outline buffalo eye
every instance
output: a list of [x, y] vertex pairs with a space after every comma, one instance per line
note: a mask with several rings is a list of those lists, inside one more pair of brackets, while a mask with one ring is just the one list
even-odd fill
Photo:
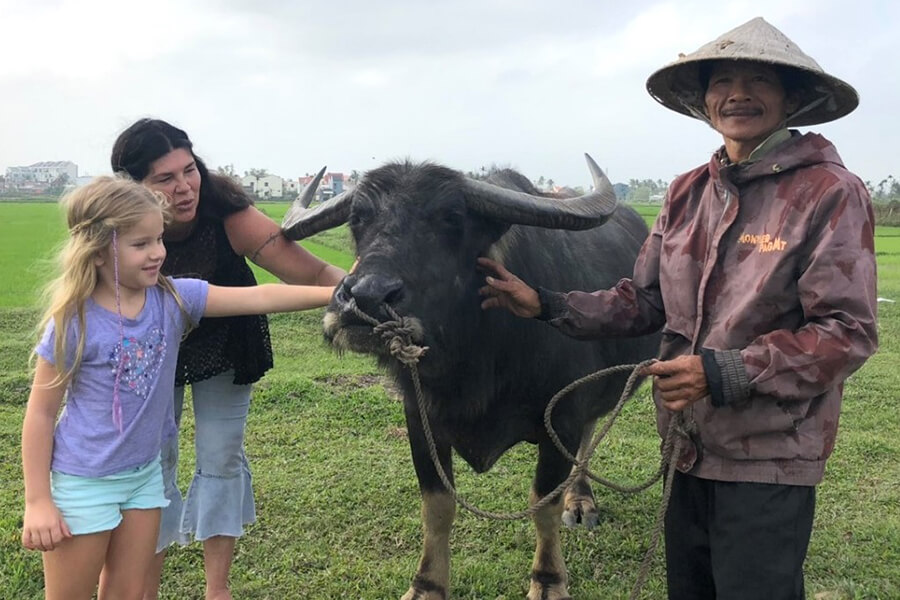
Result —
[[347, 222], [351, 229], [356, 229], [364, 226], [373, 220], [376, 211], [374, 206], [369, 198], [363, 195], [359, 195], [353, 202]]
[[364, 213], [367, 211], [359, 210], [354, 207], [351, 212], [348, 218], [347, 222], [351, 229], [357, 229], [363, 226], [366, 220], [366, 216]]
[[465, 224], [465, 216], [461, 212], [449, 211], [442, 214], [440, 219], [437, 224], [444, 233], [451, 236], [458, 236], [463, 232]]

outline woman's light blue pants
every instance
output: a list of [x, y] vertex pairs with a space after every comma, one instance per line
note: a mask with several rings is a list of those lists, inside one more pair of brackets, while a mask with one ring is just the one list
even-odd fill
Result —
[[[178, 450], [178, 435], [163, 442], [161, 459], [166, 498], [170, 500], [169, 507], [163, 508], [157, 550], [161, 551], [174, 542], [186, 544], [192, 539], [204, 540], [214, 536], [241, 537], [244, 526], [254, 522], [256, 518], [250, 470], [244, 451], [244, 438], [252, 389], [252, 385], [233, 385], [233, 372], [227, 372], [207, 380], [191, 384], [195, 422], [195, 441], [196, 465], [192, 482], [184, 499], [177, 484]], [[184, 393], [184, 387], [175, 387], [175, 418], [180, 430]]]

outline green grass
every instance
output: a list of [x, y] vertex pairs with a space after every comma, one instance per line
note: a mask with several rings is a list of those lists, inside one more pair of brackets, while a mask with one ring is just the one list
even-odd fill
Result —
[[[406, 591], [417, 564], [421, 538], [418, 491], [405, 437], [402, 408], [372, 361], [366, 357], [334, 354], [321, 340], [321, 310], [271, 317], [276, 366], [255, 388], [247, 441], [257, 495], [258, 520], [240, 541], [231, 579], [236, 599], [397, 599]], [[881, 351], [847, 382], [838, 443], [819, 491], [816, 522], [807, 563], [808, 598], [829, 591], [828, 600], [900, 598], [900, 373], [900, 250], [890, 245], [900, 230], [878, 228], [879, 294], [899, 301], [880, 304]], [[41, 555], [21, 548], [22, 487], [19, 448], [21, 421], [29, 386], [27, 364], [36, 312], [30, 306], [28, 284], [17, 284], [0, 311], [0, 600], [41, 598]], [[562, 535], [573, 597], [582, 600], [627, 598], [651, 534], [660, 497], [659, 487], [628, 497], [601, 488], [595, 489], [602, 514], [601, 525], [593, 531], [565, 530]], [[528, 521], [500, 522], [483, 520], [460, 509], [452, 538], [452, 598], [508, 600], [525, 595], [534, 544], [533, 528]], [[639, 481], [654, 472], [659, 450], [647, 387], [628, 406], [595, 458], [594, 469], [615, 481]], [[510, 511], [524, 508], [536, 458], [533, 446], [520, 445], [504, 456], [490, 473], [476, 476], [458, 460], [458, 488], [465, 497], [488, 510]], [[173, 550], [167, 562], [162, 591], [164, 599], [202, 598], [203, 576], [200, 544]], [[23, 234], [16, 260], [5, 249], [0, 262], [0, 283], [27, 279], [23, 273], [54, 241]], [[0, 207], [0, 243], [7, 244], [12, 222], [34, 225], [48, 219], [43, 214]], [[313, 241], [313, 252], [337, 252], [345, 267], [353, 257], [341, 228]], [[192, 461], [193, 419], [188, 407], [183, 422], [181, 483], [186, 486]], [[661, 553], [657, 554], [643, 598], [665, 597]]]
[[[53, 271], [52, 257], [65, 238], [64, 216], [57, 203], [51, 202], [0, 202], [0, 298], [0, 309], [10, 307], [33, 306], [37, 304], [41, 287]], [[353, 263], [353, 254], [349, 252], [350, 244], [349, 231], [345, 226], [325, 232], [303, 241], [301, 245], [326, 261], [346, 269]], [[259, 203], [259, 208], [279, 223], [289, 205], [285, 203]], [[271, 274], [252, 265], [254, 272], [261, 283], [278, 281]]]
[[661, 205], [649, 204], [627, 204], [632, 208], [650, 225], [651, 225], [656, 218], [661, 208]]

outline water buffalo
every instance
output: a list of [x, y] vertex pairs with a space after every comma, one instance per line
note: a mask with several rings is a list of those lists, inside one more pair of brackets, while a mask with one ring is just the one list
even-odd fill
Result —
[[[457, 171], [434, 164], [390, 163], [368, 172], [357, 187], [309, 211], [300, 202], [285, 215], [282, 231], [293, 240], [348, 222], [359, 258], [357, 268], [338, 286], [324, 319], [325, 336], [336, 348], [375, 354], [402, 391], [412, 456], [422, 496], [423, 550], [418, 569], [403, 600], [446, 600], [449, 596], [449, 538], [456, 503], [442, 484], [431, 459], [418, 412], [416, 395], [409, 371], [395, 360], [356, 308], [384, 322], [391, 310], [411, 319], [414, 343], [429, 348], [417, 365], [439, 460], [452, 482], [451, 448], [479, 473], [488, 470], [505, 451], [521, 440], [538, 444], [538, 462], [530, 496], [532, 505], [566, 479], [572, 467], [549, 439], [542, 420], [550, 397], [573, 380], [610, 365], [637, 362], [656, 355], [658, 337], [593, 341], [574, 341], [543, 322], [516, 318], [505, 311], [481, 311], [478, 291], [485, 277], [476, 270], [476, 257], [487, 256], [501, 262], [527, 282], [558, 290], [608, 288], [630, 273], [648, 228], [632, 209], [618, 206], [609, 181], [588, 156], [596, 190], [578, 198], [560, 199], [540, 194], [525, 177], [511, 170], [496, 171], [487, 181], [470, 180]], [[534, 514], [537, 542], [528, 594], [530, 600], [567, 598], [567, 574], [559, 543], [559, 522], [593, 524], [598, 520], [593, 495], [585, 480], [570, 486], [564, 501], [558, 499]], [[624, 374], [583, 387], [557, 405], [553, 415], [554, 428], [571, 454], [586, 444], [596, 419], [615, 404], [626, 382]]]

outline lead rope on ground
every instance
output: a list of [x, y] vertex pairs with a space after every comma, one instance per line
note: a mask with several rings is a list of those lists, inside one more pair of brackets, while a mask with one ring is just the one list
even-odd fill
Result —
[[[649, 546], [644, 556], [629, 600], [637, 600], [646, 581], [664, 524], [664, 520], [670, 498], [676, 459], [680, 454], [684, 436], [688, 434], [693, 423], [687, 425], [681, 412], [675, 413], [670, 421], [662, 447], [660, 467], [655, 475], [645, 483], [630, 487], [619, 485], [601, 478], [590, 472], [587, 467], [598, 445], [607, 434], [626, 402], [642, 369], [656, 361], [652, 359], [636, 364], [618, 365], [592, 373], [573, 382], [555, 394], [545, 409], [544, 424], [550, 437], [559, 451], [575, 465], [568, 477], [553, 490], [527, 509], [512, 513], [495, 513], [478, 508], [460, 496], [441, 465], [427, 415], [427, 411], [417, 367], [418, 362], [429, 348], [412, 344], [412, 328], [408, 317], [402, 317], [386, 304], [382, 306], [393, 320], [380, 322], [364, 312], [351, 299], [348, 309], [359, 318], [373, 326], [373, 333], [382, 338], [392, 356], [409, 368], [415, 391], [420, 420], [434, 467], [445, 488], [457, 504], [476, 515], [493, 520], [516, 520], [533, 516], [537, 511], [558, 498], [582, 472], [595, 481], [622, 493], [636, 493], [651, 486], [665, 473], [663, 496], [657, 515]], [[617, 373], [631, 370], [630, 374], [619, 400], [607, 419], [600, 433], [596, 435], [582, 460], [578, 461], [564, 446], [552, 426], [551, 419], [553, 407], [566, 395], [581, 385]]]

